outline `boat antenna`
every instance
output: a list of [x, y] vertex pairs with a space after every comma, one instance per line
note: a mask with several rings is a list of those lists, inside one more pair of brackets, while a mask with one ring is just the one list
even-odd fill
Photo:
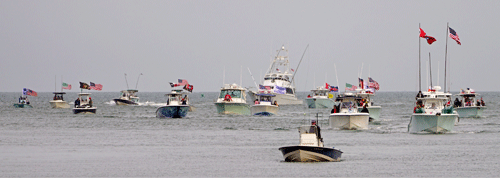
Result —
[[258, 91], [259, 88], [256, 83], [254, 78], [249, 68], [247, 67], [248, 70], [250, 74], [255, 85]]
[[137, 80], [135, 89], [137, 90], [138, 82], [141, 75], [142, 75], [144, 74], [140, 73]]
[[430, 84], [431, 90], [433, 88], [432, 81], [432, 72], [431, 68], [432, 70], [431, 65], [431, 56], [429, 51], [429, 71], [430, 77], [429, 75], [430, 80]]
[[336, 64], [334, 63], [335, 72], [337, 84], [337, 88], [339, 86], [338, 77], [336, 68]]
[[294, 72], [294, 73], [292, 77], [292, 82], [294, 82], [294, 78], [296, 73], [297, 73], [302, 60], [304, 56], [306, 51], [307, 51], [309, 44], [308, 44], [305, 49], [301, 58], [301, 60], [300, 60], [298, 65]]
[[225, 84], [225, 67], [224, 65], [223, 72], [223, 87]]
[[[421, 86], [421, 41], [420, 36], [418, 37], [419, 41], [419, 91], [422, 91]], [[419, 24], [419, 31], [420, 29], [420, 22]]]
[[[447, 51], [448, 37], [447, 37], [449, 33], [448, 30], [449, 32], [449, 22], [447, 22], [446, 37], [445, 35], [446, 40], [445, 53], [445, 65], [444, 80], [444, 92], [446, 92], [446, 84], [447, 82], [446, 77], [447, 75], [446, 76], [447, 69], [446, 71], [447, 65]], [[449, 93], [449, 90], [448, 91]]]
[[124, 74], [127, 86], [127, 89], [129, 89], [128, 82], [126, 76], [127, 78], [127, 74], [126, 73]]
[[61, 74], [61, 93], [63, 90], [62, 84], [63, 82], [63, 76]]
[[240, 88], [242, 85], [242, 66], [240, 66]]
[[53, 91], [57, 91], [57, 85], [56, 82], [57, 84], [56, 79], [56, 74], [55, 77], [55, 90]]

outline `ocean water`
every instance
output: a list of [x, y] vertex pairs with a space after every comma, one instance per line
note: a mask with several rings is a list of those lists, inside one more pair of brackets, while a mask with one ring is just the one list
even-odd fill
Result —
[[[190, 95], [192, 104], [196, 109], [185, 118], [177, 119], [160, 119], [155, 117], [156, 108], [165, 104], [164, 93], [138, 92], [142, 104], [138, 106], [116, 106], [110, 101], [118, 96], [120, 92], [95, 92], [91, 95], [98, 109], [97, 114], [73, 115], [71, 109], [51, 109], [48, 102], [52, 97], [51, 93], [39, 93], [39, 97], [29, 97], [34, 108], [29, 109], [15, 108], [11, 105], [16, 102], [20, 93], [10, 93], [2, 92], [0, 98], [0, 177], [198, 177], [330, 177], [334, 176], [353, 177], [498, 177], [500, 170], [500, 133], [499, 92], [481, 92], [488, 108], [482, 118], [461, 118], [453, 133], [439, 134], [408, 134], [407, 130], [416, 92], [379, 92], [375, 97], [375, 104], [382, 106], [381, 121], [369, 124], [369, 130], [353, 131], [329, 129], [328, 122], [329, 109], [307, 109], [305, 105], [281, 106], [278, 114], [270, 117], [219, 115], [213, 103], [218, 93], [194, 93]], [[319, 119], [325, 146], [343, 150], [342, 161], [338, 162], [310, 163], [286, 163], [278, 147], [296, 145], [300, 142], [297, 127], [315, 119], [315, 113], [323, 113]], [[72, 103], [78, 93], [70, 93], [64, 98]], [[297, 96], [303, 100], [308, 93], [302, 92]]]

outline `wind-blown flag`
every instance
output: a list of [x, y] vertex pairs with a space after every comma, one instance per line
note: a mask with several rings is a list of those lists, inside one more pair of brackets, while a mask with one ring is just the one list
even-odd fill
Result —
[[102, 90], [102, 87], [104, 87], [100, 84], [96, 84], [92, 82], [90, 82], [90, 89], [96, 90], [100, 90], [98, 91]]
[[64, 89], [71, 90], [72, 86], [67, 84], [68, 83], [62, 83], [62, 89]]
[[461, 45], [460, 39], [459, 38], [455, 31], [450, 27], [449, 28], [449, 36], [457, 42], [457, 44]]
[[90, 86], [86, 83], [82, 82], [78, 82], [80, 83], [80, 88], [82, 89], [86, 89], [90, 90]]
[[420, 33], [419, 37], [424, 38], [426, 39], [429, 45], [430, 45], [437, 40], [433, 37], [425, 35], [427, 34], [420, 28], [419, 27]]
[[182, 79], [178, 79], [178, 83], [174, 84], [175, 83], [170, 82], [171, 87], [184, 86], [188, 84], [189, 84], [187, 80]]
[[364, 83], [362, 78], [358, 78], [359, 80], [359, 86], [360, 88], [364, 88]]
[[193, 88], [193, 85], [187, 84], [182, 88], [190, 92], [192, 92]]
[[374, 88], [375, 90], [379, 90], [379, 86], [378, 82], [377, 82], [370, 77], [369, 76], [369, 81], [368, 85], [370, 88]]
[[358, 88], [354, 85], [352, 85], [348, 83], [346, 83], [346, 90], [353, 91], [356, 89]]
[[34, 91], [30, 89], [24, 88], [23, 89], [23, 95], [25, 95], [36, 96], [34, 97], [38, 96], [37, 92]]
[[338, 92], [338, 86], [330, 86], [330, 92]]
[[325, 89], [330, 89], [330, 85], [328, 83], [324, 83], [326, 84]]

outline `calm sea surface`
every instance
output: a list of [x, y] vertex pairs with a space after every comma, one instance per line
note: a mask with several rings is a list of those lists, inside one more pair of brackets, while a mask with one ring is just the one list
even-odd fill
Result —
[[[5, 177], [131, 177], [155, 177], [170, 176], [205, 177], [215, 176], [238, 177], [330, 177], [334, 176], [377, 177], [498, 177], [500, 170], [500, 92], [481, 92], [488, 108], [482, 118], [462, 118], [453, 133], [441, 134], [407, 134], [407, 127], [413, 107], [415, 92], [379, 92], [375, 97], [375, 104], [382, 106], [381, 121], [377, 123], [371, 123], [368, 130], [358, 131], [347, 131], [328, 129], [328, 117], [329, 109], [307, 109], [305, 105], [281, 106], [278, 115], [267, 117], [218, 115], [213, 102], [219, 93], [194, 93], [190, 95], [195, 111], [188, 113], [187, 118], [177, 119], [159, 119], [155, 117], [156, 108], [165, 104], [164, 93], [137, 93], [141, 99], [141, 106], [116, 106], [110, 101], [118, 96], [120, 92], [93, 92], [92, 97], [98, 109], [96, 115], [74, 115], [70, 109], [52, 109], [48, 103], [52, 97], [52, 93], [39, 93], [39, 97], [29, 97], [34, 108], [29, 109], [15, 108], [11, 105], [16, 102], [21, 92], [11, 93], [2, 92], [0, 96], [0, 176]], [[291, 163], [283, 162], [283, 157], [278, 148], [284, 146], [297, 145], [299, 137], [296, 127], [308, 123], [318, 111], [325, 114], [319, 120], [326, 147], [334, 147], [343, 151], [342, 162], [312, 163]], [[68, 93], [65, 98], [72, 104], [78, 93]], [[304, 99], [308, 93], [299, 93], [299, 98]]]

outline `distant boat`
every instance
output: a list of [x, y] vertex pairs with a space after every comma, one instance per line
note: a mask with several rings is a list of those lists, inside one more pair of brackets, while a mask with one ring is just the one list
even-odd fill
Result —
[[18, 102], [18, 103], [13, 104], [14, 107], [19, 108], [34, 108], [30, 105], [30, 101], [28, 99], [28, 95], [35, 96], [35, 97], [38, 96], [36, 92], [30, 89], [24, 88], [23, 89], [23, 94], [19, 97]]
[[189, 99], [187, 96], [188, 92], [182, 92], [182, 90], [172, 90], [171, 93], [165, 94], [166, 97], [167, 95], [167, 105], [165, 106], [159, 107], [156, 112], [156, 117], [161, 118], [181, 118], [186, 116], [190, 108], [189, 103]]
[[360, 112], [358, 109], [358, 102], [361, 98], [357, 97], [356, 95], [352, 93], [347, 92], [339, 96], [335, 99], [339, 102], [339, 106], [335, 106], [337, 111], [335, 113], [331, 113], [329, 117], [330, 128], [338, 128], [342, 129], [351, 130], [367, 129], [369, 121], [369, 113]]
[[219, 96], [218, 97], [215, 103], [214, 103], [216, 107], [219, 114], [227, 114], [246, 115], [250, 115], [250, 106], [247, 104], [246, 99], [246, 92], [245, 94], [246, 89], [236, 84], [225, 84], [220, 90]]
[[63, 95], [67, 93], [64, 92], [53, 92], [54, 95], [53, 100], [49, 101], [50, 104], [52, 108], [70, 108], [69, 104], [65, 101], [64, 100]]
[[24, 96], [20, 96], [19, 99], [18, 103], [13, 104], [14, 107], [19, 108], [33, 108], [30, 104], [30, 103], [27, 96], [23, 95]]
[[279, 148], [280, 152], [281, 151], [286, 162], [325, 162], [340, 161], [342, 151], [332, 148], [328, 148], [324, 147], [322, 138], [320, 134], [320, 129], [315, 125], [306, 125], [298, 128], [300, 136], [300, 142], [298, 146], [288, 146]]
[[[277, 50], [277, 56], [273, 60], [268, 70], [265, 75], [263, 83], [259, 87], [258, 91], [249, 91], [249, 94], [252, 101], [257, 100], [256, 94], [261, 93], [272, 94], [276, 95], [276, 100], [280, 105], [303, 104], [302, 100], [298, 100], [296, 96], [295, 86], [293, 85], [294, 81], [294, 70], [290, 68], [290, 65], [288, 55], [288, 50], [284, 46], [279, 50]], [[280, 54], [280, 52], [287, 53], [285, 54]]]
[[360, 113], [364, 107], [362, 106], [366, 104], [367, 106], [366, 108], [368, 109], [370, 118], [370, 122], [373, 121], [378, 121], [380, 120], [381, 106], [377, 106], [372, 103], [374, 103], [371, 97], [375, 95], [373, 92], [364, 89], [360, 90], [357, 90], [356, 96], [360, 98], [361, 100], [361, 106], [357, 108]]
[[475, 117], [477, 118], [482, 116], [483, 112], [486, 108], [484, 102], [481, 97], [481, 100], [478, 99], [479, 94], [475, 93], [474, 90], [467, 88], [467, 90], [463, 91], [462, 89], [461, 93], [456, 95], [456, 96], [460, 97], [460, 102], [456, 103], [455, 109], [460, 117], [463, 118], [471, 117]]
[[329, 93], [330, 90], [325, 88], [321, 86], [320, 86], [313, 90], [311, 90], [312, 96], [310, 95], [305, 99], [307, 104], [308, 108], [332, 108], [335, 102], [334, 101], [335, 95]]
[[411, 133], [425, 132], [436, 133], [443, 133], [452, 131], [458, 118], [457, 112], [453, 110], [453, 107], [444, 105], [451, 100], [451, 93], [438, 92], [441, 88], [439, 86], [435, 86], [431, 91], [427, 92], [423, 92], [421, 97], [417, 96], [416, 108], [415, 106], [414, 111], [411, 117], [410, 123], [408, 125], [408, 131]]
[[[136, 85], [136, 89], [132, 89], [122, 90], [118, 99], [113, 99], [116, 105], [138, 105], [139, 103], [139, 97], [135, 94], [139, 91], [137, 89], [139, 79], [141, 75], [143, 75], [144, 74], [140, 73], [137, 80]], [[125, 74], [125, 78], [127, 86], [128, 89], [129, 87], [128, 85], [127, 74]]]
[[254, 105], [251, 106], [252, 115], [256, 115], [269, 116], [277, 114], [279, 107], [277, 101], [273, 100], [276, 95], [270, 94], [256, 94], [257, 99], [254, 101]]
[[139, 97], [135, 94], [139, 91], [134, 89], [129, 89], [127, 90], [122, 90], [119, 98], [117, 99], [113, 99], [113, 100], [116, 104], [117, 105], [138, 105], [139, 101]]
[[73, 109], [73, 113], [76, 114], [81, 114], [79, 113], [88, 114], [95, 114], [97, 109], [93, 104], [93, 102], [90, 96], [92, 94], [90, 93], [79, 93]]

